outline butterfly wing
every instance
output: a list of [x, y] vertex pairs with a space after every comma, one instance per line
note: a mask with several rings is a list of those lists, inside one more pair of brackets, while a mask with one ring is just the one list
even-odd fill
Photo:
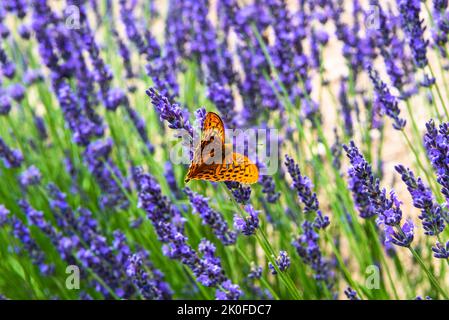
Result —
[[227, 154], [225, 164], [221, 166], [218, 175], [222, 179], [219, 181], [236, 181], [245, 184], [252, 184], [258, 182], [259, 174], [257, 166], [247, 157], [239, 153]]
[[217, 138], [223, 145], [225, 142], [225, 130], [223, 122], [220, 117], [220, 116], [213, 112], [207, 112], [203, 125], [201, 142], [209, 142], [212, 137]]
[[[215, 171], [217, 166], [216, 163], [208, 163], [207, 159], [213, 159], [215, 156], [215, 151], [220, 150], [224, 154], [225, 131], [223, 122], [217, 113], [209, 112], [206, 115], [203, 125], [202, 131], [201, 140], [194, 153], [193, 160], [189, 168], [185, 181], [186, 182], [192, 179], [200, 179], [211, 180], [209, 179]], [[219, 163], [223, 161], [215, 161]]]

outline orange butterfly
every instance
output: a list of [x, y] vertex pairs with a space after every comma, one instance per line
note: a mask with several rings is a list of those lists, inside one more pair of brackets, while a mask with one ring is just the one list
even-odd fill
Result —
[[257, 166], [253, 163], [245, 156], [241, 154], [232, 152], [232, 146], [225, 145], [225, 132], [224, 125], [220, 117], [216, 114], [212, 112], [208, 112], [205, 118], [202, 130], [201, 141], [195, 151], [193, 159], [185, 179], [186, 183], [192, 180], [227, 181], [234, 181], [246, 184], [252, 184], [257, 182], [259, 174]]

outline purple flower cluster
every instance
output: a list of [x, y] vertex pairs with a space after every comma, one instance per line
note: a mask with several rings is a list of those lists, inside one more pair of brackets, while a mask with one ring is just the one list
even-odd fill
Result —
[[16, 71], [16, 67], [14, 63], [10, 61], [6, 53], [0, 45], [0, 64], [3, 77], [4, 76], [7, 78], [12, 79], [14, 76]]
[[246, 204], [249, 202], [251, 194], [251, 187], [245, 186], [238, 182], [234, 181], [225, 181], [225, 184], [227, 188], [231, 191], [236, 201], [241, 204]]
[[380, 78], [377, 72], [370, 68], [369, 71], [369, 75], [374, 86], [375, 94], [375, 103], [377, 106], [377, 110], [379, 110], [381, 114], [385, 114], [391, 118], [394, 122], [393, 127], [397, 130], [401, 130], [405, 127], [406, 123], [405, 119], [400, 118], [400, 110], [398, 106], [398, 101], [396, 97], [392, 95], [387, 85]]
[[[166, 197], [162, 195], [160, 187], [153, 177], [145, 173], [139, 168], [134, 168], [133, 176], [135, 177], [139, 192], [139, 201], [138, 206], [146, 211], [149, 219], [152, 223], [160, 241], [164, 244], [163, 249], [164, 254], [170, 258], [179, 260], [184, 264], [191, 269], [198, 281], [205, 286], [213, 287], [217, 287], [216, 295], [217, 299], [238, 299], [241, 294], [239, 287], [226, 278], [219, 258], [215, 256], [215, 246], [208, 241], [203, 239], [200, 244], [198, 250], [201, 256], [187, 244], [187, 237], [184, 233], [184, 219], [177, 208], [170, 203]], [[186, 191], [198, 207], [200, 214], [204, 214], [204, 210], [208, 209], [206, 200], [190, 191]]]
[[21, 186], [26, 189], [29, 186], [33, 185], [37, 185], [41, 182], [42, 176], [39, 170], [36, 166], [32, 165], [21, 173], [19, 178]]
[[377, 216], [377, 223], [384, 226], [385, 236], [385, 244], [387, 245], [391, 243], [399, 246], [408, 247], [413, 240], [414, 236], [414, 227], [412, 222], [408, 219], [401, 227], [402, 212], [400, 207], [401, 203], [392, 189], [388, 198], [386, 189], [381, 189], [379, 183], [379, 179], [374, 177], [371, 167], [361, 154], [353, 141], [352, 140], [349, 146], [345, 144], [344, 148], [350, 161], [351, 165], [348, 171], [350, 188], [352, 192], [355, 204], [362, 218], [369, 218]]
[[259, 215], [258, 211], [255, 210], [252, 205], [248, 205], [244, 208], [249, 215], [245, 217], [242, 217], [236, 214], [234, 217], [234, 228], [243, 234], [247, 236], [253, 235], [255, 233], [259, 226], [259, 220], [258, 215]]
[[153, 275], [153, 279], [146, 270], [143, 260], [140, 254], [134, 254], [128, 257], [126, 271], [127, 276], [132, 278], [134, 283], [139, 290], [141, 295], [146, 299], [155, 300], [166, 300], [171, 298], [172, 293], [170, 289], [165, 282], [161, 281], [163, 276], [157, 269], [152, 268], [151, 273]]
[[449, 16], [447, 11], [448, 7], [448, 0], [433, 0], [433, 18], [435, 22], [432, 32], [433, 41], [440, 51], [440, 52], [443, 57], [447, 57], [446, 46], [448, 42], [449, 22]]
[[424, 136], [424, 145], [426, 149], [428, 158], [429, 158], [437, 175], [437, 181], [442, 187], [441, 191], [446, 198], [447, 202], [449, 202], [449, 123], [441, 123], [437, 129], [433, 120], [431, 120], [426, 125], [427, 132]]
[[405, 247], [409, 247], [414, 238], [414, 225], [411, 220], [407, 220], [402, 226], [396, 228], [387, 225], [385, 228], [385, 244], [387, 245], [391, 243], [398, 246]]
[[157, 92], [154, 88], [149, 88], [146, 92], [149, 97], [150, 97], [152, 105], [155, 107], [160, 117], [161, 121], [167, 121], [170, 128], [172, 129], [179, 130], [184, 129], [193, 138], [193, 129], [188, 119], [188, 113], [184, 110], [177, 104], [172, 104], [167, 97], [163, 96]]
[[425, 185], [421, 178], [416, 178], [411, 170], [401, 165], [395, 167], [396, 171], [400, 174], [402, 179], [407, 186], [407, 188], [413, 199], [413, 204], [416, 208], [421, 209], [421, 213], [419, 217], [423, 224], [423, 226], [426, 235], [434, 236], [439, 234], [445, 229], [445, 222], [443, 218], [443, 208], [436, 202], [430, 189], [430, 188]]
[[357, 292], [350, 287], [347, 287], [344, 292], [348, 299], [351, 300], [360, 300], [360, 299], [357, 294]]
[[276, 203], [280, 197], [280, 193], [276, 191], [275, 186], [276, 188], [273, 177], [265, 175], [264, 175], [260, 177], [260, 183], [262, 186], [262, 192], [266, 195], [266, 199], [268, 203]]
[[294, 160], [287, 155], [285, 157], [285, 164], [290, 175], [293, 180], [292, 188], [297, 192], [299, 198], [304, 205], [304, 213], [314, 213], [315, 220], [313, 225], [319, 229], [325, 229], [330, 223], [328, 216], [324, 216], [319, 208], [319, 204], [316, 193], [312, 192], [312, 184], [309, 178], [306, 176], [301, 175], [301, 172], [298, 165], [294, 161]]
[[423, 21], [420, 17], [421, 5], [421, 0], [396, 0], [400, 12], [401, 22], [403, 29], [406, 33], [410, 49], [411, 49], [417, 67], [422, 68], [428, 65], [427, 54], [427, 48], [429, 41], [424, 39], [424, 33], [426, 28], [423, 25]]
[[349, 183], [349, 187], [351, 191], [355, 205], [359, 212], [360, 217], [365, 218], [371, 218], [377, 214], [375, 208], [371, 203], [368, 191], [373, 194], [380, 194], [380, 191], [378, 179], [375, 178], [370, 164], [365, 160], [363, 156], [359, 151], [354, 142], [351, 142], [349, 146], [344, 145], [343, 147], [346, 152], [352, 166], [348, 169]]
[[4, 227], [7, 225], [11, 225], [11, 233], [16, 239], [20, 241], [21, 245], [20, 247], [15, 247], [14, 249], [17, 253], [26, 255], [30, 258], [34, 265], [36, 265], [41, 273], [47, 276], [53, 274], [54, 270], [54, 266], [45, 261], [48, 260], [45, 253], [41, 249], [37, 243], [32, 236], [28, 226], [20, 219], [14, 215], [10, 215], [10, 213], [8, 209], [2, 205], [0, 205], [0, 227]]
[[231, 231], [222, 214], [214, 210], [210, 207], [208, 203], [208, 199], [199, 194], [194, 192], [188, 188], [185, 188], [184, 191], [188, 196], [194, 211], [200, 215], [203, 221], [203, 224], [211, 227], [215, 235], [221, 240], [224, 245], [229, 245], [234, 244], [236, 240], [236, 236], [235, 232]]
[[[94, 273], [104, 281], [100, 283], [96, 278], [88, 279], [95, 290], [108, 297], [113, 293], [121, 298], [131, 298], [136, 292], [134, 284], [145, 299], [170, 299], [171, 291], [167, 283], [163, 280], [164, 276], [159, 270], [154, 268], [148, 258], [148, 253], [143, 250], [133, 253], [129, 247], [125, 235], [118, 231], [113, 231], [113, 239], [111, 244], [101, 232], [97, 221], [91, 211], [80, 207], [75, 213], [66, 200], [66, 195], [59, 190], [55, 185], [49, 185], [49, 192], [51, 197], [50, 205], [60, 232], [57, 231], [41, 217], [35, 220], [43, 232], [47, 234], [61, 253], [62, 258], [71, 264], [81, 263], [82, 271], [88, 274], [87, 269]], [[136, 262], [134, 272], [142, 272], [139, 267], [144, 268], [151, 271], [152, 278], [146, 278], [157, 294], [153, 296], [147, 295], [146, 287], [137, 285], [137, 279], [144, 281], [136, 274], [129, 274], [132, 262]], [[138, 255], [139, 263], [131, 258]]]
[[100, 201], [101, 208], [127, 208], [129, 204], [128, 200], [124, 191], [129, 189], [128, 183], [116, 165], [111, 160], [110, 156], [112, 149], [112, 141], [108, 139], [109, 140], [98, 140], [89, 144], [84, 153], [84, 158], [89, 170], [96, 180], [103, 192]]
[[449, 259], [449, 242], [448, 240], [445, 244], [443, 243], [437, 242], [435, 246], [432, 247], [432, 251], [434, 252], [434, 257], [441, 259]]
[[310, 179], [306, 176], [302, 176], [298, 165], [294, 161], [294, 160], [287, 155], [285, 157], [285, 164], [290, 175], [293, 181], [292, 187], [297, 193], [301, 201], [304, 205], [304, 212], [307, 213], [315, 212], [319, 210], [319, 203], [316, 194], [311, 190], [312, 186]]
[[314, 278], [325, 283], [329, 289], [332, 285], [333, 272], [330, 269], [331, 266], [329, 261], [323, 256], [319, 242], [320, 237], [313, 224], [308, 221], [304, 221], [302, 225], [302, 234], [296, 239], [292, 243], [303, 262], [311, 267], [314, 272]]
[[1, 157], [6, 168], [16, 168], [20, 167], [23, 161], [23, 156], [20, 150], [16, 149], [11, 149], [4, 141], [0, 136], [0, 159]]
[[[290, 267], [290, 258], [287, 253], [286, 251], [280, 251], [279, 255], [275, 260], [276, 265], [280, 272], [284, 272], [286, 270]], [[272, 263], [269, 263], [269, 270], [270, 268], [272, 274], [275, 275], [278, 273], [276, 269]]]

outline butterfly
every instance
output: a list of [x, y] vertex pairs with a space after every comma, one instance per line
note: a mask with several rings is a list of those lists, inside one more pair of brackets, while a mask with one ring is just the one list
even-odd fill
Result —
[[196, 149], [185, 180], [186, 183], [192, 180], [206, 180], [218, 182], [221, 181], [234, 181], [246, 184], [252, 184], [258, 181], [259, 174], [257, 166], [253, 163], [245, 156], [241, 154], [232, 152], [232, 145], [225, 144], [225, 130], [223, 122], [218, 114], [211, 112], [207, 112], [202, 129], [201, 140]]

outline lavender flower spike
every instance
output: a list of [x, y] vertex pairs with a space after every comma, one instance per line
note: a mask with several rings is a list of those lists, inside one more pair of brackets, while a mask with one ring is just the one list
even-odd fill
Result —
[[353, 141], [351, 141], [349, 146], [345, 145], [343, 147], [346, 152], [352, 166], [348, 169], [349, 187], [352, 193], [355, 205], [359, 212], [360, 217], [365, 218], [370, 218], [376, 215], [377, 213], [374, 206], [372, 205], [368, 190], [369, 188], [372, 194], [380, 193], [378, 180], [374, 178], [371, 166], [364, 158], [362, 154], [361, 154]]
[[428, 188], [420, 178], [416, 179], [412, 171], [401, 165], [395, 167], [397, 172], [401, 174], [401, 178], [407, 186], [407, 188], [413, 199], [413, 204], [416, 208], [421, 209], [421, 213], [418, 218], [422, 221], [424, 230], [426, 235], [436, 236], [444, 230], [445, 226], [445, 222], [442, 215], [443, 211], [442, 207], [435, 200], [429, 187]]
[[447, 202], [449, 202], [449, 127], [449, 123], [442, 123], [437, 129], [433, 120], [430, 120], [426, 125], [427, 132], [424, 136], [424, 145], [426, 149], [427, 155], [431, 162], [437, 177], [437, 181], [442, 187], [441, 191], [445, 197]]
[[222, 215], [218, 212], [210, 208], [208, 203], [208, 199], [199, 194], [194, 192], [188, 188], [185, 188], [184, 191], [188, 196], [191, 204], [193, 208], [194, 212], [198, 213], [201, 217], [204, 225], [209, 225], [213, 230], [215, 235], [222, 241], [224, 245], [229, 245], [235, 243], [236, 239], [236, 233], [230, 230], [226, 222]]
[[347, 287], [345, 291], [344, 292], [348, 299], [351, 300], [359, 300], [361, 299], [357, 296], [357, 292], [350, 287]]
[[287, 155], [285, 157], [285, 163], [287, 167], [289, 173], [293, 180], [292, 186], [297, 192], [300, 199], [304, 205], [304, 212], [308, 213], [316, 211], [319, 209], [319, 205], [318, 200], [316, 194], [311, 191], [312, 185], [310, 179], [306, 176], [302, 176], [298, 165], [294, 161], [294, 160]]
[[42, 176], [39, 170], [36, 166], [33, 165], [21, 173], [19, 179], [20, 179], [20, 183], [23, 188], [27, 188], [29, 186], [33, 185], [37, 185], [40, 183]]
[[399, 8], [402, 26], [406, 34], [410, 48], [414, 57], [415, 63], [418, 68], [423, 68], [428, 65], [427, 54], [427, 48], [429, 41], [424, 39], [424, 33], [426, 28], [423, 25], [423, 21], [420, 17], [421, 4], [421, 0], [396, 0]]
[[387, 226], [385, 230], [385, 244], [391, 243], [400, 246], [405, 247], [409, 247], [412, 242], [414, 238], [414, 225], [411, 220], [407, 220], [402, 227], [399, 228], [402, 230], [396, 230], [391, 226]]
[[432, 247], [432, 251], [434, 252], [434, 256], [435, 258], [444, 259], [449, 259], [449, 241], [448, 241], [444, 244], [437, 242], [435, 246]]
[[3, 162], [6, 168], [15, 168], [20, 167], [23, 161], [23, 156], [21, 152], [17, 149], [10, 149], [6, 143], [4, 142], [2, 138], [0, 138], [0, 156], [3, 160]]
[[153, 88], [149, 88], [146, 92], [150, 98], [153, 105], [156, 109], [159, 114], [161, 121], [164, 120], [168, 122], [170, 128], [175, 129], [183, 129], [187, 131], [192, 138], [193, 136], [193, 129], [189, 121], [185, 111], [183, 111], [179, 105], [170, 103], [167, 97], [161, 95]]
[[[161, 288], [157, 280], [151, 278], [147, 272], [144, 265], [142, 258], [139, 254], [134, 254], [129, 256], [127, 261], [126, 274], [133, 279], [133, 282], [139, 290], [141, 294], [145, 299], [159, 300], [164, 298], [165, 285]], [[169, 298], [169, 296], [165, 298]]]
[[[286, 251], [280, 251], [279, 255], [276, 259], [276, 265], [281, 272], [282, 272], [288, 269], [290, 265], [290, 258], [287, 253]], [[277, 274], [277, 270], [276, 269], [271, 262], [270, 264], [269, 262], [269, 270], [270, 268], [272, 274], [275, 275]]]
[[259, 226], [259, 220], [258, 215], [259, 213], [251, 206], [253, 205], [247, 205], [244, 209], [250, 214], [244, 218], [236, 214], [234, 217], [234, 227], [243, 234], [247, 236], [253, 235], [256, 231]]
[[375, 96], [375, 102], [378, 111], [379, 109], [381, 114], [385, 114], [389, 117], [394, 121], [393, 127], [397, 130], [401, 130], [405, 127], [406, 123], [405, 119], [399, 117], [400, 113], [400, 110], [398, 106], [398, 101], [396, 97], [392, 95], [388, 87], [380, 78], [377, 72], [370, 67], [368, 70], [370, 78], [374, 86]]

